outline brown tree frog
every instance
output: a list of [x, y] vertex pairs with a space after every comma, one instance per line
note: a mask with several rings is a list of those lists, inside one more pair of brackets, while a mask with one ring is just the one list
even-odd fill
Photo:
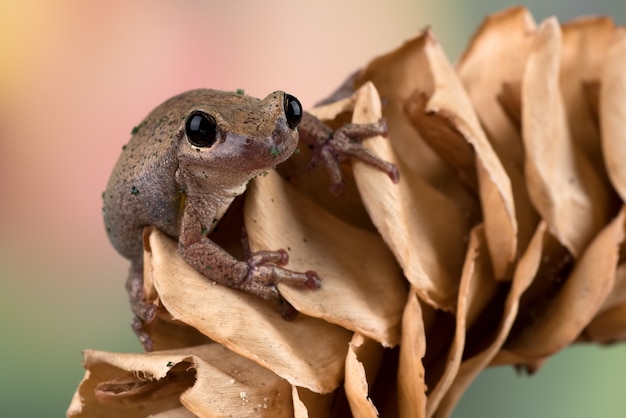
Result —
[[374, 124], [347, 125], [334, 132], [320, 121], [304, 111], [296, 98], [281, 91], [274, 92], [262, 100], [240, 93], [201, 89], [187, 92], [169, 99], [149, 114], [134, 131], [113, 171], [104, 194], [104, 221], [109, 238], [118, 252], [132, 262], [126, 286], [135, 316], [133, 327], [146, 349], [151, 350], [151, 341], [142, 326], [155, 318], [156, 306], [143, 300], [143, 262], [142, 229], [146, 226], [154, 226], [178, 241], [179, 254], [194, 268], [208, 278], [218, 283], [253, 294], [278, 304], [285, 318], [295, 315], [295, 310], [280, 297], [276, 284], [282, 282], [313, 289], [320, 287], [320, 280], [314, 272], [296, 272], [284, 268], [289, 258], [284, 250], [247, 253], [245, 261], [236, 259], [209, 238], [209, 234], [237, 196], [243, 193], [250, 180], [282, 162], [295, 152], [299, 138], [310, 144], [313, 150], [312, 165], [323, 163], [330, 174], [333, 191], [339, 192], [343, 184], [338, 162], [350, 156], [355, 157], [384, 171], [397, 183], [398, 173], [395, 167], [369, 153], [358, 140], [388, 132], [384, 120]]

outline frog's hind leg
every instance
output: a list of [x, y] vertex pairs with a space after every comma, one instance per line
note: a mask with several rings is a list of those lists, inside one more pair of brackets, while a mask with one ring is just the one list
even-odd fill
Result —
[[153, 347], [153, 341], [145, 329], [145, 325], [153, 321], [156, 315], [156, 304], [144, 300], [143, 260], [140, 257], [140, 261], [132, 263], [130, 269], [126, 284], [126, 289], [128, 293], [132, 310], [135, 316], [131, 325], [140, 342], [146, 351], [152, 351]]

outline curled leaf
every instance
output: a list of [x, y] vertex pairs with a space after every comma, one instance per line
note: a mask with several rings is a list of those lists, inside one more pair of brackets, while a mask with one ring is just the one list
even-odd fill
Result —
[[370, 388], [373, 383], [379, 368], [382, 357], [382, 346], [375, 344], [373, 341], [365, 339], [361, 334], [355, 334], [350, 344], [346, 360], [346, 379], [344, 384], [347, 397], [353, 416], [375, 418], [379, 416], [378, 410], [372, 401], [369, 396]]
[[520, 297], [533, 280], [539, 268], [546, 231], [546, 223], [541, 221], [525, 252], [520, 258], [511, 282], [511, 286], [504, 303], [503, 313], [494, 336], [484, 349], [475, 355], [464, 359], [452, 384], [441, 401], [437, 409], [436, 418], [442, 418], [450, 416], [455, 406], [469, 386], [482, 370], [488, 366], [500, 349], [508, 336], [518, 312]]
[[271, 372], [217, 344], [209, 344], [185, 349], [137, 354], [125, 354], [85, 351], [85, 366], [87, 373], [68, 412], [68, 417], [102, 417], [109, 416], [142, 417], [149, 415], [180, 418], [192, 416], [205, 417], [247, 416], [288, 417], [293, 415], [290, 394], [291, 390], [288, 383]]
[[532, 44], [532, 33], [537, 26], [527, 9], [520, 7], [514, 7], [494, 14], [487, 17], [476, 32], [456, 66], [457, 72], [490, 143], [501, 162], [510, 180], [517, 226], [517, 246], [520, 253], [526, 248], [539, 219], [538, 215], [529, 198], [524, 177], [524, 152], [520, 129], [521, 117], [521, 98], [520, 85]]
[[257, 297], [210, 282], [186, 263], [178, 253], [176, 243], [155, 228], [149, 233], [150, 251], [146, 253], [144, 262], [146, 273], [151, 275], [162, 304], [175, 319], [193, 327], [217, 342], [273, 371], [295, 385], [306, 387], [321, 393], [330, 392], [338, 386], [343, 374], [345, 356], [351, 333], [344, 329], [321, 320], [301, 315], [293, 321], [285, 321], [274, 307]]
[[462, 183], [450, 168], [424, 140], [411, 124], [404, 112], [405, 102], [422, 84], [428, 83], [429, 77], [424, 55], [422, 51], [427, 38], [427, 33], [422, 33], [390, 52], [374, 59], [353, 77], [353, 86], [356, 90], [368, 82], [373, 83], [384, 104], [382, 111], [389, 127], [389, 140], [396, 154], [397, 160], [403, 168], [405, 178], [419, 178], [433, 188], [457, 203], [467, 218], [473, 221], [479, 217], [479, 208], [475, 197]]
[[599, 81], [606, 63], [607, 50], [615, 29], [613, 22], [610, 18], [602, 16], [580, 18], [562, 25], [562, 39], [560, 73], [560, 87], [565, 105], [572, 141], [592, 163], [595, 170], [600, 177], [606, 178], [606, 174], [601, 149], [599, 126], [587, 99], [583, 85]]
[[605, 311], [592, 320], [584, 331], [583, 340], [588, 341], [605, 344], [618, 342], [626, 340], [626, 303], [622, 303]]
[[426, 405], [427, 401], [426, 394], [427, 388], [424, 380], [425, 370], [422, 360], [426, 351], [426, 339], [420, 304], [415, 292], [411, 291], [404, 311], [402, 339], [398, 369], [398, 395], [399, 413], [402, 418], [421, 418], [426, 417]]
[[560, 290], [548, 303], [540, 321], [529, 327], [522, 329], [507, 342], [506, 349], [526, 358], [540, 359], [555, 353], [573, 342], [595, 316], [613, 287], [617, 266], [619, 248], [624, 239], [626, 210], [624, 207], [615, 219], [603, 229], [584, 252]]
[[600, 91], [600, 119], [602, 134], [602, 149], [609, 177], [613, 186], [621, 197], [622, 201], [626, 201], [626, 160], [626, 130], [623, 125], [626, 118], [626, 75], [624, 71], [626, 64], [626, 28], [622, 27], [616, 29], [606, 54], [602, 75]]
[[523, 137], [526, 154], [525, 174], [531, 199], [544, 220], [546, 220], [551, 231], [575, 258], [579, 257], [586, 246], [594, 236], [607, 222], [608, 210], [607, 192], [586, 157], [575, 148], [572, 141], [559, 84], [559, 71], [561, 44], [561, 32], [556, 19], [549, 19], [542, 23], [536, 33], [532, 51], [527, 64], [522, 85], [522, 105]]
[[298, 271], [315, 270], [322, 279], [322, 287], [314, 291], [279, 284], [280, 293], [302, 313], [334, 323], [367, 336], [390, 348], [400, 341], [400, 323], [406, 292], [400, 269], [384, 242], [375, 234], [345, 223], [323, 210], [312, 201], [298, 193], [274, 172], [270, 172], [267, 176], [256, 179], [250, 188], [246, 202], [245, 213], [248, 235], [253, 249], [286, 248], [290, 257], [288, 268]]
[[[450, 311], [454, 309], [465, 243], [458, 239], [467, 233], [467, 221], [461, 214], [456, 206], [445, 196], [435, 190], [419, 177], [406, 168], [391, 145], [391, 141], [376, 136], [365, 141], [366, 146], [380, 157], [397, 165], [402, 180], [396, 185], [392, 184], [385, 174], [368, 166], [358, 163], [354, 165], [355, 181], [372, 221], [402, 267], [406, 277], [424, 301], [436, 307]], [[375, 121], [381, 117], [380, 99], [372, 84], [366, 84], [360, 89], [354, 115], [354, 122], [363, 123]]]
[[486, 242], [484, 226], [480, 225], [472, 229], [460, 285], [454, 335], [446, 357], [442, 356], [443, 362], [443, 372], [436, 385], [429, 391], [426, 416], [431, 417], [435, 415], [441, 402], [456, 378], [463, 356], [468, 330], [475, 322], [479, 315], [485, 308], [497, 290], [497, 283], [494, 278]]
[[442, 50], [430, 33], [425, 32], [421, 52], [425, 58], [425, 76], [405, 104], [405, 111], [410, 121], [418, 130], [422, 136], [459, 175], [462, 180], [480, 196], [484, 224], [495, 275], [501, 279], [508, 278], [513, 261], [517, 254], [517, 224], [510, 180], [499, 159], [489, 143], [468, 97], [460, 81]]

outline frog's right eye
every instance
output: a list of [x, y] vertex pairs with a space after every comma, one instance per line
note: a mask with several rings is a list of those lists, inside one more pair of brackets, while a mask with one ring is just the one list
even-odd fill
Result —
[[203, 112], [196, 111], [190, 114], [187, 119], [185, 125], [186, 136], [191, 145], [201, 148], [211, 147], [216, 141], [217, 137], [217, 123], [213, 117]]

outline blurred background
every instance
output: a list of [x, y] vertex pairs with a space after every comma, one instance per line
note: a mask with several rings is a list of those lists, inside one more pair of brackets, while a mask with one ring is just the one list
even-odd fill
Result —
[[[229, 90], [240, 88], [261, 97], [279, 88], [295, 94], [308, 108], [371, 58], [393, 48], [429, 25], [453, 62], [485, 15], [513, 4], [503, 1], [350, 0], [281, 1], [153, 0], [90, 2], [75, 0], [0, 0], [0, 327], [1, 331], [0, 415], [8, 417], [62, 417], [83, 374], [81, 350], [88, 348], [115, 351], [136, 351], [140, 349], [128, 325], [131, 317], [123, 284], [129, 264], [109, 245], [101, 220], [101, 195], [111, 170], [131, 130], [152, 108], [174, 94], [200, 86]], [[491, 369], [482, 374], [460, 402], [454, 417], [626, 417], [626, 345], [614, 347], [573, 347], [551, 359], [535, 377], [517, 376], [511, 368]], [[626, 5], [622, 0], [531, 1], [525, 2], [537, 21], [555, 14], [562, 22], [582, 14], [609, 14], [619, 24], [626, 23]]]

